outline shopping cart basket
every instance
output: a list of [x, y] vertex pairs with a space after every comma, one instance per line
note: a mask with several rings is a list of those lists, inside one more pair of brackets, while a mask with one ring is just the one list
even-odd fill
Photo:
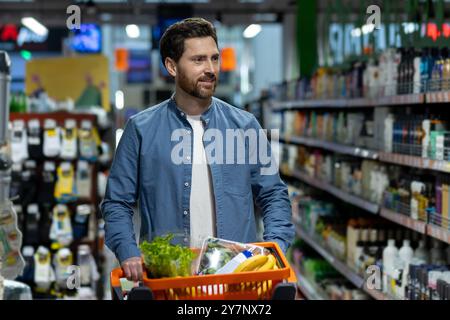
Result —
[[276, 258], [279, 269], [266, 271], [253, 271], [230, 274], [212, 275], [204, 275], [184, 277], [177, 277], [154, 279], [149, 279], [145, 270], [140, 286], [132, 288], [129, 292], [123, 292], [120, 283], [120, 279], [124, 277], [123, 269], [119, 268], [114, 269], [110, 275], [112, 298], [114, 300], [123, 300], [126, 296], [128, 300], [145, 300], [149, 299], [162, 300], [261, 300], [265, 299], [282, 300], [294, 300], [296, 293], [296, 277], [294, 272], [277, 243], [272, 242], [255, 243], [253, 244], [267, 248]]

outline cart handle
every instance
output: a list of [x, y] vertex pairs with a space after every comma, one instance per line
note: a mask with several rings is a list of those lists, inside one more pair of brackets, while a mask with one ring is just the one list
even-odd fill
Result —
[[124, 273], [121, 267], [112, 270], [110, 274], [111, 295], [113, 300], [123, 300], [124, 298], [124, 294], [121, 287], [120, 279], [124, 277]]

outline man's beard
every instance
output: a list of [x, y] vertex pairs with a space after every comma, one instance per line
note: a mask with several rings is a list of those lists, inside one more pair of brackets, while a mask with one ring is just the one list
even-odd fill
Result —
[[[190, 79], [186, 77], [184, 72], [180, 72], [179, 85], [182, 90], [194, 97], [201, 99], [207, 99], [211, 98], [215, 91], [217, 83], [217, 78], [213, 75], [209, 76], [203, 76], [195, 82], [191, 81]], [[203, 80], [214, 80], [212, 89], [203, 89], [199, 82]]]

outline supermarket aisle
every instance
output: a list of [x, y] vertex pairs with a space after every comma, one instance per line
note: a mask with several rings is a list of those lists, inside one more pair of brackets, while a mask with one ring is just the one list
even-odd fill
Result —
[[[112, 269], [121, 275], [118, 257], [136, 258], [135, 271], [144, 266], [145, 287], [151, 287], [153, 278], [165, 278], [167, 288], [153, 288], [154, 298], [167, 299], [247, 298], [272, 299], [276, 280], [288, 280], [287, 268], [294, 270], [297, 280], [296, 300], [450, 300], [450, 116], [446, 109], [450, 103], [450, 2], [441, 0], [417, 1], [374, 0], [370, 11], [366, 2], [354, 0], [168, 1], [88, 1], [72, 4], [80, 7], [81, 23], [68, 24], [67, 2], [54, 0], [0, 1], [0, 259], [0, 299], [113, 300], [115, 286], [110, 279]], [[277, 183], [278, 196], [259, 206], [256, 194], [262, 190], [249, 166], [209, 163], [193, 173], [188, 165], [181, 170], [171, 154], [175, 136], [200, 138], [191, 151], [207, 159], [207, 134], [212, 96], [233, 112], [218, 123], [247, 130], [247, 120], [254, 117], [267, 132], [274, 158], [279, 158], [278, 173], [288, 189]], [[240, 239], [267, 240], [264, 227], [272, 228], [269, 239], [284, 247], [290, 240], [289, 199], [296, 236], [285, 254], [291, 265], [282, 267], [279, 252], [246, 243], [230, 244], [225, 241]], [[192, 16], [207, 19], [206, 29], [183, 30], [164, 51], [162, 38], [170, 27]], [[191, 254], [200, 248], [176, 247], [178, 243], [189, 244], [192, 230], [214, 237], [203, 251], [207, 261], [200, 270]], [[131, 122], [138, 114], [155, 115], [150, 107], [164, 103], [178, 118], [162, 117], [154, 127], [138, 119], [139, 127]], [[109, 190], [117, 198], [107, 224], [101, 205]], [[114, 170], [113, 163], [120, 141], [125, 141], [122, 148], [125, 170]], [[214, 188], [229, 195], [228, 208], [214, 197]], [[121, 279], [120, 288], [128, 295], [137, 284]], [[119, 192], [106, 188], [112, 171]], [[243, 148], [253, 149], [257, 143], [244, 135]], [[198, 281], [198, 277], [214, 274], [213, 283]], [[139, 198], [139, 182], [151, 191]], [[209, 46], [191, 44], [197, 41], [211, 45], [211, 52], [200, 51]], [[186, 113], [192, 103], [202, 112]], [[231, 277], [235, 270], [253, 273]], [[229, 238], [217, 241], [219, 230]], [[269, 271], [263, 279], [251, 282], [265, 271]], [[148, 209], [141, 220], [141, 204]], [[221, 221], [215, 213], [225, 211]], [[168, 133], [160, 139], [153, 138], [163, 132]], [[173, 289], [170, 280], [181, 286]], [[192, 154], [181, 155], [190, 161]]]

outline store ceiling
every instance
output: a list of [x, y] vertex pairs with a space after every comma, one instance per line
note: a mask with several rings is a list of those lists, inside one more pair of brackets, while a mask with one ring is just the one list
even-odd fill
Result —
[[[251, 22], [271, 22], [276, 19], [280, 19], [283, 14], [294, 13], [296, 0], [187, 0], [168, 0], [164, 1], [146, 0], [97, 0], [91, 1], [95, 6], [87, 4], [88, 1], [46, 0], [0, 0], [0, 22], [19, 23], [21, 18], [25, 15], [31, 15], [49, 25], [64, 25], [67, 18], [66, 8], [74, 3], [80, 5], [82, 14], [82, 22], [101, 22], [125, 24], [131, 22], [135, 23], [152, 24], [156, 22], [159, 5], [173, 6], [183, 4], [192, 6], [194, 15], [201, 16], [211, 19], [217, 19], [226, 24], [245, 24]], [[273, 15], [264, 15], [269, 13]]]

